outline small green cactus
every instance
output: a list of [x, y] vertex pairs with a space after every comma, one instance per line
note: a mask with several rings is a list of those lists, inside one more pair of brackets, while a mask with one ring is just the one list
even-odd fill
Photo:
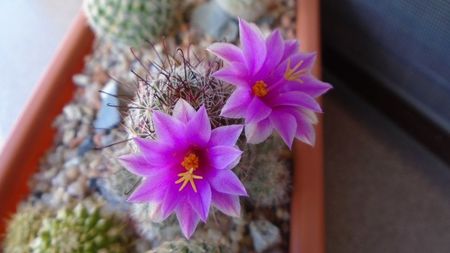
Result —
[[170, 34], [175, 27], [179, 19], [180, 13], [181, 0], [84, 0], [84, 9], [89, 22], [94, 31], [98, 34], [120, 42], [130, 46], [138, 46], [143, 44], [146, 40], [153, 41], [158, 39], [162, 36]]
[[291, 170], [290, 153], [283, 142], [280, 137], [276, 135], [272, 135], [271, 137], [262, 143], [254, 146], [250, 145], [236, 170], [245, 186], [249, 195], [250, 202], [257, 206], [271, 206], [289, 203], [289, 195], [291, 184]]
[[222, 246], [212, 245], [205, 242], [190, 240], [192, 241], [187, 241], [183, 239], [178, 240], [170, 241], [164, 243], [157, 248], [150, 251], [147, 253], [172, 253], [176, 252], [185, 253], [220, 253], [229, 252]]
[[48, 212], [40, 208], [27, 204], [20, 207], [18, 211], [12, 216], [8, 223], [5, 236], [3, 243], [3, 249], [5, 253], [24, 253], [31, 252], [30, 244], [37, 235], [42, 223], [42, 219], [48, 216]]
[[33, 241], [31, 245], [33, 253], [66, 253], [109, 252], [129, 252], [131, 244], [123, 221], [115, 216], [101, 212], [100, 208], [93, 208], [93, 210], [89, 210], [82, 204], [78, 204], [73, 210], [63, 209], [58, 211], [56, 217], [48, 217], [43, 219], [41, 228], [37, 236]]

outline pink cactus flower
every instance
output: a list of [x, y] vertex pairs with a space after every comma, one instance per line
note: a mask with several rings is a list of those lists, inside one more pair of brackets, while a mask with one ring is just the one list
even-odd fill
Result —
[[214, 206], [227, 215], [240, 216], [240, 209], [239, 196], [247, 196], [247, 192], [238, 178], [231, 170], [239, 161], [242, 151], [237, 148], [236, 143], [242, 131], [243, 126], [239, 125], [222, 126], [212, 129], [206, 110], [203, 106], [197, 111], [185, 101], [181, 99], [175, 105], [172, 116], [158, 111], [153, 111], [153, 123], [157, 138], [154, 140], [135, 138], [135, 142], [140, 149], [140, 153], [124, 156], [120, 158], [125, 167], [133, 173], [143, 177], [142, 182], [129, 197], [128, 202], [147, 202], [157, 206], [158, 217], [165, 219], [174, 212], [180, 224], [181, 229], [186, 238], [190, 238], [200, 220], [206, 221], [209, 213], [210, 205]]
[[249, 143], [260, 143], [269, 137], [275, 129], [286, 143], [290, 149], [295, 138], [307, 143], [313, 145], [315, 140], [315, 134], [313, 125], [317, 120], [314, 113], [321, 112], [321, 107], [315, 99], [332, 87], [330, 84], [322, 82], [312, 76], [311, 71], [316, 55], [300, 53], [298, 49], [299, 45], [296, 40], [283, 40], [280, 31], [276, 30], [265, 39], [257, 27], [240, 19], [239, 24], [241, 48], [227, 43], [214, 43], [207, 49], [225, 61], [225, 66], [213, 74], [214, 77], [233, 85], [237, 87], [223, 108], [221, 113], [224, 117], [245, 119], [245, 134]]

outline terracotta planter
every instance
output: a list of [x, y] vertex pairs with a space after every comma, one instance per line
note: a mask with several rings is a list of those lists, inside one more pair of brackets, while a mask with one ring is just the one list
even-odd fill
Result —
[[[27, 185], [29, 179], [37, 169], [41, 158], [51, 146], [54, 138], [54, 130], [51, 126], [56, 116], [61, 113], [63, 106], [71, 100], [74, 90], [72, 76], [82, 70], [85, 56], [91, 52], [94, 36], [86, 22], [84, 17], [80, 12], [71, 28], [68, 35], [64, 40], [53, 61], [38, 86], [6, 143], [4, 150], [0, 157], [0, 234], [4, 233], [6, 219], [15, 212], [17, 205], [29, 192]], [[317, 128], [317, 142], [314, 148], [299, 143], [295, 144], [294, 154], [295, 160], [294, 182], [291, 213], [291, 223], [290, 252], [320, 253], [325, 252], [323, 194], [322, 127], [320, 123]], [[299, 0], [297, 28], [303, 51], [319, 51], [319, 0]], [[315, 69], [316, 76], [320, 74], [320, 60]]]

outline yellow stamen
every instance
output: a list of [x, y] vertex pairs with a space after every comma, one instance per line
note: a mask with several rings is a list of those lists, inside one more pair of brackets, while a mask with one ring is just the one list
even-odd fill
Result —
[[254, 94], [259, 97], [263, 97], [267, 95], [268, 92], [267, 85], [264, 81], [261, 80], [256, 82], [255, 83], [252, 88]]
[[303, 80], [300, 78], [306, 74], [308, 70], [306, 68], [302, 68], [301, 70], [301, 66], [303, 63], [303, 59], [292, 68], [291, 67], [291, 59], [288, 60], [288, 65], [285, 72], [284, 77], [286, 80], [293, 81], [297, 81], [301, 83], [303, 83]]
[[182, 183], [182, 184], [179, 189], [179, 191], [181, 191], [185, 188], [188, 183], [190, 183], [195, 193], [196, 191], [197, 193], [197, 189], [195, 184], [194, 179], [203, 179], [203, 177], [202, 176], [194, 175], [193, 173], [194, 169], [192, 168], [187, 171], [182, 173], [177, 174], [180, 178], [176, 181], [175, 180], [175, 184], [179, 184]]
[[197, 190], [194, 179], [203, 179], [203, 177], [198, 175], [195, 175], [194, 172], [199, 166], [199, 160], [198, 156], [193, 153], [188, 153], [190, 154], [186, 156], [181, 164], [187, 171], [182, 173], [177, 174], [180, 178], [176, 181], [175, 180], [175, 184], [179, 184], [182, 183], [178, 191], [182, 191], [186, 186], [189, 182], [194, 192], [197, 192]]

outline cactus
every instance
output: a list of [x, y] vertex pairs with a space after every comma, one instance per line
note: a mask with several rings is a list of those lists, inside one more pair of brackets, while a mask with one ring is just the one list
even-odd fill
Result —
[[217, 3], [224, 11], [233, 16], [240, 17], [248, 21], [253, 22], [266, 13], [268, 6], [270, 2], [269, 0], [216, 0]]
[[146, 40], [153, 41], [158, 39], [162, 36], [170, 34], [176, 26], [180, 15], [180, 6], [182, 2], [179, 0], [85, 0], [84, 5], [84, 9], [89, 22], [94, 31], [100, 36], [105, 36], [109, 38], [131, 46], [138, 46], [143, 44]]
[[161, 71], [158, 76], [152, 79], [140, 82], [135, 99], [129, 105], [130, 110], [125, 122], [131, 137], [141, 137], [146, 138], [153, 137], [154, 130], [151, 122], [152, 110], [159, 110], [171, 114], [173, 107], [180, 98], [184, 99], [196, 109], [205, 104], [213, 128], [224, 125], [240, 122], [232, 119], [227, 119], [220, 116], [221, 109], [225, 103], [232, 91], [232, 87], [210, 76], [210, 74], [216, 70], [220, 66], [218, 62], [210, 61], [206, 61], [198, 63], [192, 63], [184, 55], [178, 56], [166, 61], [174, 65], [170, 66], [163, 66]]
[[31, 244], [32, 252], [37, 253], [47, 253], [56, 252], [61, 253], [84, 252], [129, 252], [131, 244], [125, 225], [124, 221], [112, 215], [103, 213], [98, 206], [90, 210], [84, 205], [80, 203], [73, 209], [62, 209], [57, 212], [56, 217], [48, 217], [43, 219], [41, 228], [37, 236]]
[[249, 144], [249, 146], [236, 170], [239, 176], [242, 180], [249, 194], [249, 200], [256, 206], [273, 206], [288, 203], [290, 199], [289, 194], [291, 183], [291, 169], [290, 154], [280, 137], [276, 135], [273, 135], [263, 143], [254, 146]]
[[5, 253], [24, 253], [31, 252], [30, 244], [37, 235], [42, 223], [42, 219], [48, 216], [48, 212], [42, 208], [38, 208], [29, 204], [27, 204], [20, 207], [18, 211], [12, 216], [8, 223], [6, 232], [3, 244], [3, 249]]
[[130, 216], [135, 222], [136, 227], [139, 234], [146, 239], [152, 242], [152, 245], [158, 245], [165, 240], [172, 239], [177, 237], [181, 237], [181, 232], [175, 216], [172, 216], [163, 222], [160, 221], [155, 213], [158, 210], [155, 210], [156, 206], [146, 203], [138, 203], [136, 204], [132, 204], [130, 208]]
[[222, 246], [212, 245], [205, 242], [190, 240], [192, 241], [187, 241], [183, 239], [178, 240], [170, 241], [164, 243], [155, 249], [148, 252], [149, 253], [169, 253], [173, 252], [192, 253], [216, 253], [229, 252]]
[[[141, 203], [139, 204], [132, 204], [130, 210], [131, 217], [134, 221], [139, 234], [150, 242], [154, 246], [160, 245], [166, 241], [171, 241], [178, 238], [183, 238], [175, 216], [171, 216], [166, 220], [162, 222], [158, 219], [157, 214], [155, 214], [157, 206], [145, 203]], [[200, 240], [209, 241], [225, 245], [231, 250], [226, 252], [239, 252], [239, 248], [247, 223], [246, 217], [237, 218], [227, 216], [219, 212], [214, 212], [214, 216], [213, 214], [206, 223], [200, 225], [192, 239], [195, 240]]]
[[113, 204], [116, 209], [121, 210], [126, 210], [128, 205], [126, 201], [128, 196], [139, 182], [140, 178], [136, 176], [127, 170], [122, 168], [121, 168], [106, 177], [97, 179], [97, 186], [99, 189], [100, 193], [109, 203]]

